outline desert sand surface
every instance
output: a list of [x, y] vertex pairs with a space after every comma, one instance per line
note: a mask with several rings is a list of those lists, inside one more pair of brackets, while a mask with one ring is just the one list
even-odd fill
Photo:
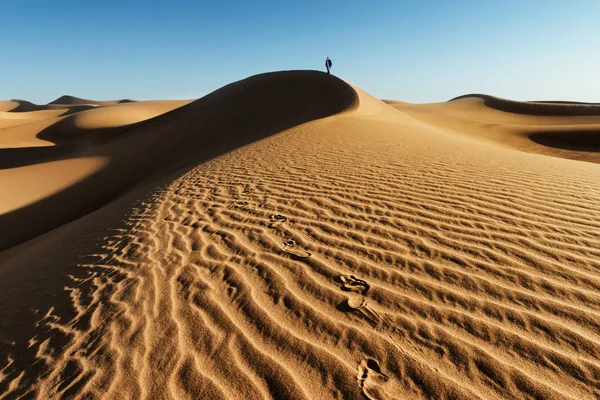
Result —
[[379, 100], [333, 76], [314, 71], [288, 71], [254, 76], [224, 87], [198, 100], [175, 102], [99, 102], [65, 96], [45, 107], [19, 101], [0, 102], [0, 398], [184, 399], [600, 399], [600, 107], [590, 104], [520, 103], [475, 94], [443, 103], [421, 105]]

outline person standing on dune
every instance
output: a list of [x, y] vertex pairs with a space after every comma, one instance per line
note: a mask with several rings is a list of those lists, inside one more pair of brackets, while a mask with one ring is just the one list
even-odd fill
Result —
[[330, 70], [332, 66], [332, 62], [330, 58], [328, 56], [325, 63], [327, 71], [327, 74], [330, 74]]

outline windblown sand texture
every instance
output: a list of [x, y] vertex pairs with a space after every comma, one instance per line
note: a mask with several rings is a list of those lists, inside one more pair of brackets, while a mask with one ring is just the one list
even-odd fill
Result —
[[319, 72], [299, 71], [259, 75], [230, 85], [194, 102], [100, 102], [64, 97], [45, 107], [19, 101], [0, 102], [0, 249], [0, 398], [213, 399], [595, 399], [600, 397], [600, 110], [594, 105], [509, 102], [510, 110], [480, 95], [428, 106], [380, 101], [334, 77]]

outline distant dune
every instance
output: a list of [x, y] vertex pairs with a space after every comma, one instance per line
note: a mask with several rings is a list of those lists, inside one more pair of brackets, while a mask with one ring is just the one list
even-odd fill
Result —
[[13, 99], [14, 100], [2, 101], [0, 103], [0, 112], [7, 112], [9, 111], [14, 113], [29, 112], [35, 111], [46, 110], [50, 108], [43, 105], [38, 105], [28, 101], [23, 100]]
[[488, 95], [478, 94], [470, 94], [454, 98], [449, 101], [454, 101], [463, 99], [478, 98], [483, 100], [486, 106], [502, 111], [521, 114], [540, 115], [564, 116], [585, 115], [600, 115], [600, 104], [596, 103], [586, 103], [578, 102], [556, 101], [521, 102], [510, 100]]
[[[120, 103], [124, 100], [101, 101], [98, 101], [81, 98], [76, 97], [68, 95], [64, 95], [48, 103], [48, 105], [99, 105], [97, 106], [115, 105]], [[127, 100], [124, 102], [129, 102], [132, 100]]]
[[600, 118], [596, 105], [521, 103], [476, 94], [444, 103], [420, 105], [377, 99], [331, 75], [313, 71], [288, 71], [258, 75], [230, 84], [196, 101], [100, 102], [63, 96], [45, 109], [18, 113], [16, 102], [0, 102], [0, 339], [0, 399], [26, 398], [191, 399], [595, 399], [600, 397], [600, 157], [598, 146]]
[[18, 102], [14, 100], [3, 100], [5, 101], [0, 101], [0, 112], [7, 112], [12, 110], [18, 107]]
[[498, 98], [486, 95], [465, 95], [444, 103], [418, 105], [391, 101], [386, 101], [393, 107], [429, 124], [462, 136], [467, 136], [475, 140], [491, 142], [526, 152], [590, 162], [600, 163], [600, 105], [588, 103], [566, 103], [520, 102]]

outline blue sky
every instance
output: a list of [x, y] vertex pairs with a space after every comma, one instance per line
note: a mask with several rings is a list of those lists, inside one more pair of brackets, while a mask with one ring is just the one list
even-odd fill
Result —
[[572, 100], [600, 102], [600, 0], [506, 0], [493, 2], [484, 0], [360, 1], [355, 0], [251, 1], [162, 1], [0, 0], [0, 99], [16, 98], [45, 103], [65, 94], [101, 100], [122, 98], [147, 99], [200, 97], [230, 82], [263, 72], [287, 69], [323, 69], [326, 55], [333, 59], [333, 73], [377, 97], [414, 102], [444, 101], [466, 93], [486, 93], [519, 100]]

